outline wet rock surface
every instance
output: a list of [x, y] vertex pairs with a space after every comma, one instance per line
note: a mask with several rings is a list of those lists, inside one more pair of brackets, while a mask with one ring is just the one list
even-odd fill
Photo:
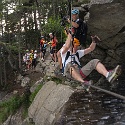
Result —
[[[114, 96], [98, 91], [92, 89], [90, 93], [78, 92], [74, 93], [71, 97], [69, 101], [68, 101], [62, 114], [63, 114], [59, 121], [55, 124], [58, 125], [125, 125], [125, 100], [123, 100]], [[125, 95], [125, 80], [121, 80], [119, 85], [117, 89], [116, 89], [113, 91], [122, 95]]]

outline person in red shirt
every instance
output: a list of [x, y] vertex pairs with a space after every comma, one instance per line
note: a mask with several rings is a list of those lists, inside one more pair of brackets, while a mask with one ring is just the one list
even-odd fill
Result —
[[51, 41], [51, 46], [50, 55], [53, 61], [56, 62], [57, 60], [57, 55], [56, 48], [58, 40], [57, 40], [56, 36], [53, 35], [53, 33], [49, 33], [49, 34]]

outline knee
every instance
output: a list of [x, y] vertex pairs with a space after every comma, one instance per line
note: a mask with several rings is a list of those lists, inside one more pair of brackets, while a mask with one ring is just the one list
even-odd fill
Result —
[[58, 58], [59, 57], [61, 56], [60, 51], [57, 52], [57, 53]]
[[94, 60], [90, 60], [92, 61], [91, 64], [92, 64], [94, 69], [96, 69], [97, 64], [101, 61], [98, 59], [92, 59]]
[[97, 63], [101, 61], [98, 59], [95, 59], [91, 60], [95, 63]]

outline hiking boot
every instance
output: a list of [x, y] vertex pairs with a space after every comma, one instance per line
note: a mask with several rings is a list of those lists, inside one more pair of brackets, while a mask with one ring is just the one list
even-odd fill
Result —
[[82, 87], [88, 92], [90, 88], [91, 83], [92, 85], [92, 80], [88, 81], [84, 81], [82, 84]]
[[117, 67], [111, 71], [110, 70], [109, 74], [107, 78], [108, 82], [113, 83], [118, 77], [121, 73], [121, 66], [119, 65], [117, 65]]

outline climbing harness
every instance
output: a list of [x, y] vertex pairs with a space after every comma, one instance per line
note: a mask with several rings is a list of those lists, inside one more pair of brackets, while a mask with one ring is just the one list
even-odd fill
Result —
[[81, 67], [81, 66], [75, 59], [76, 56], [79, 61], [79, 53], [78, 52], [74, 54], [71, 55], [70, 51], [68, 51], [65, 58], [62, 68], [62, 73], [65, 74], [65, 71], [64, 71], [66, 64], [66, 62], [70, 56], [71, 58], [71, 63], [72, 65], [76, 64], [80, 69]]

